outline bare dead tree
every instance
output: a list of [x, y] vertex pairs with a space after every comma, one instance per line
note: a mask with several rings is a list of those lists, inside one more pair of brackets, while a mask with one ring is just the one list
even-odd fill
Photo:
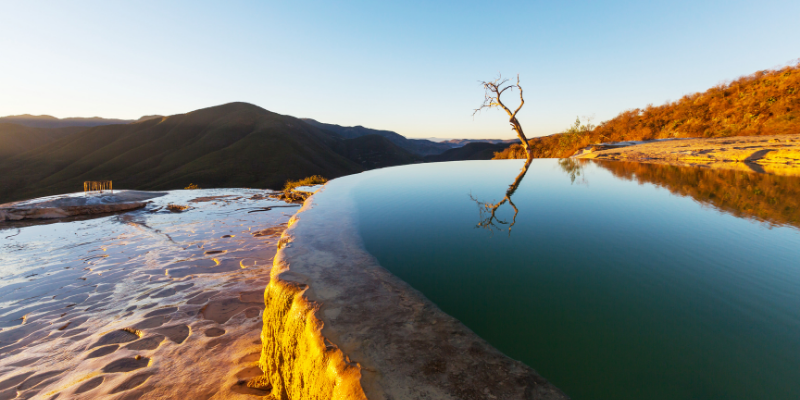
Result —
[[[484, 109], [500, 108], [508, 114], [510, 125], [519, 138], [529, 160], [533, 159], [533, 152], [523, 131], [523, 129], [517, 118], [517, 114], [524, 105], [523, 90], [520, 84], [519, 75], [517, 75], [517, 80], [516, 84], [507, 84], [508, 79], [503, 80], [501, 75], [493, 81], [486, 82], [486, 81], [481, 82], [485, 90], [485, 96], [483, 104], [479, 108], [474, 110], [473, 116]], [[501, 100], [501, 95], [508, 89], [511, 93], [515, 87], [519, 90], [520, 102], [519, 106], [512, 112]]]
[[[523, 90], [520, 83], [518, 74], [516, 84], [508, 84], [508, 79], [503, 80], [501, 75], [493, 81], [481, 82], [485, 92], [484, 102], [479, 108], [474, 110], [473, 116], [484, 109], [499, 108], [503, 110], [508, 114], [511, 127], [518, 137], [526, 154], [527, 159], [522, 169], [514, 181], [507, 190], [504, 198], [496, 203], [481, 202], [470, 194], [470, 198], [478, 204], [480, 217], [480, 222], [475, 226], [493, 231], [501, 228], [496, 224], [508, 225], [509, 234], [516, 221], [518, 209], [511, 199], [528, 170], [533, 158], [533, 153], [522, 127], [517, 118], [518, 113], [524, 104]], [[513, 112], [502, 102], [501, 95], [506, 91], [513, 92], [514, 88], [519, 89], [520, 103]], [[514, 210], [514, 216], [511, 222], [499, 219], [496, 215], [497, 210], [507, 202]]]

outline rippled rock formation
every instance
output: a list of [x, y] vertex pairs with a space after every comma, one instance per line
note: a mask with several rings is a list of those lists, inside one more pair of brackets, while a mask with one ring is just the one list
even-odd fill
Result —
[[[284, 203], [264, 198], [263, 191], [238, 189], [175, 191], [155, 199], [146, 208], [118, 215], [56, 223], [45, 220], [0, 224], [0, 258], [4, 259], [0, 276], [0, 399], [13, 398], [76, 399], [209, 398], [216, 397], [237, 398], [268, 394], [263, 390], [246, 386], [248, 381], [263, 374], [258, 367], [264, 293], [280, 234], [297, 207], [290, 208]], [[165, 209], [169, 203], [192, 204], [188, 210], [177, 214]]]
[[749, 136], [709, 139], [699, 138], [627, 143], [623, 147], [612, 144], [603, 144], [583, 149], [574, 157], [602, 160], [618, 160], [700, 167], [718, 169], [732, 169], [780, 175], [800, 176], [800, 135], [781, 135], [777, 136]]

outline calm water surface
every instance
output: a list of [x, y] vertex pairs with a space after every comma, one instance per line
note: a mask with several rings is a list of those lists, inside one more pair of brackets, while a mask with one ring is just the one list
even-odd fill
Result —
[[800, 178], [626, 163], [583, 163], [535, 159], [509, 199], [498, 206], [492, 219], [491, 208], [502, 200], [520, 172], [522, 160], [454, 162], [390, 168], [367, 173], [352, 194], [357, 199], [360, 230], [367, 249], [386, 267], [506, 354], [527, 363], [575, 399], [800, 399], [800, 209]]

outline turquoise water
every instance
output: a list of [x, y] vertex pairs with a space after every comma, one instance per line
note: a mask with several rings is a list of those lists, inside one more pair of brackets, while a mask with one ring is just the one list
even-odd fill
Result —
[[484, 204], [501, 201], [523, 165], [521, 160], [453, 162], [389, 168], [366, 173], [354, 191], [361, 234], [367, 249], [383, 265], [506, 354], [529, 365], [575, 399], [800, 399], [800, 235], [796, 202], [800, 200], [800, 179], [629, 163], [584, 163], [546, 159], [534, 161], [512, 196], [498, 208], [492, 221]]

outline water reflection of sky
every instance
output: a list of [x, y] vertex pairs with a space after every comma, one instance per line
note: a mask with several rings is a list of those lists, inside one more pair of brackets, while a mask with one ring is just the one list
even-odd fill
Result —
[[[364, 245], [386, 267], [507, 354], [529, 364], [576, 399], [793, 398], [800, 396], [800, 290], [800, 234], [793, 219], [798, 178], [776, 178], [762, 175], [618, 163], [577, 165], [579, 174], [572, 180], [575, 170], [554, 160], [535, 160], [512, 198], [519, 211], [511, 235], [474, 228], [482, 220], [474, 198], [493, 203], [500, 201], [519, 172], [522, 161], [504, 161], [441, 163], [385, 169], [364, 174], [354, 191]], [[497, 210], [500, 219], [513, 220], [514, 209], [506, 205]]]

